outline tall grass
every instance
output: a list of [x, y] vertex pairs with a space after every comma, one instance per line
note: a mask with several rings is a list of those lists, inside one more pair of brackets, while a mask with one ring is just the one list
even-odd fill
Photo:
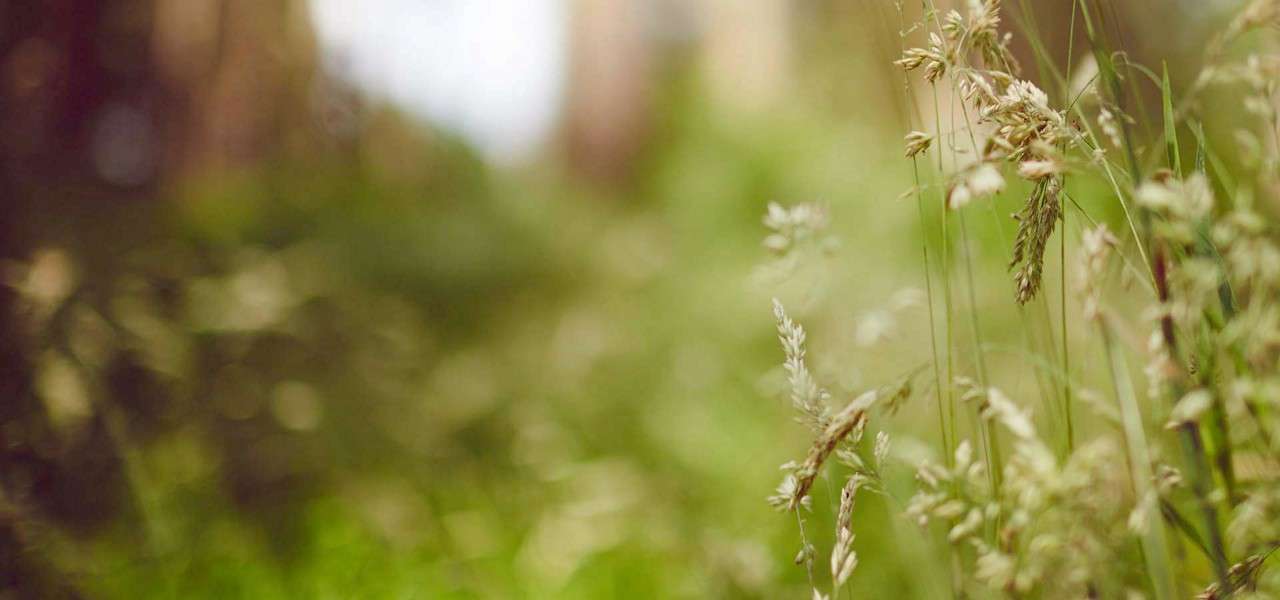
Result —
[[[910, 104], [905, 145], [920, 228], [929, 343], [927, 376], [918, 377], [932, 392], [938, 427], [932, 459], [898, 459], [891, 450], [896, 413], [919, 389], [916, 370], [897, 375], [845, 402], [828, 392], [806, 365], [806, 333], [778, 301], [774, 306], [794, 403], [816, 440], [802, 462], [784, 464], [785, 477], [771, 503], [794, 514], [802, 534], [797, 563], [807, 569], [814, 599], [857, 594], [854, 499], [861, 491], [884, 495], [939, 548], [954, 597], [1219, 597], [1280, 594], [1280, 579], [1265, 567], [1280, 542], [1280, 448], [1272, 438], [1280, 405], [1280, 244], [1271, 217], [1280, 183], [1280, 120], [1275, 109], [1280, 67], [1274, 30], [1280, 25], [1280, 1], [1255, 0], [1240, 9], [1209, 43], [1205, 61], [1194, 83], [1176, 91], [1165, 66], [1158, 71], [1132, 62], [1112, 36], [1116, 11], [1102, 0], [1074, 1], [1068, 35], [1081, 28], [1090, 48], [1077, 65], [1074, 42], [1063, 65], [1054, 62], [1024, 1], [1017, 21], [1033, 52], [1040, 84], [1028, 80], [1010, 48], [1013, 40], [1000, 0], [970, 0], [964, 10], [941, 11], [925, 0], [914, 23], [896, 3], [903, 56], [895, 63], [907, 76], [901, 101]], [[990, 302], [981, 295], [970, 218], [988, 211], [1003, 241], [1006, 222], [994, 203], [1018, 199], [1013, 240], [1003, 242], [1009, 277], [1004, 292], [1027, 341], [1026, 360], [996, 373], [980, 313]], [[813, 483], [823, 473], [842, 481], [828, 581], [814, 574], [822, 553], [804, 533]], [[823, 226], [803, 207], [771, 209], [770, 223], [793, 222], [807, 235]], [[910, 499], [896, 497], [885, 476], [903, 466], [916, 470]], [[1222, 133], [1206, 126], [1223, 109], [1249, 115], [1246, 127]], [[1038, 382], [1031, 393], [1006, 394], [996, 382], [1014, 380], [1026, 369]], [[1057, 250], [1057, 321], [1046, 288], [1046, 257]], [[1231, 136], [1240, 148], [1236, 162], [1211, 141]], [[1143, 99], [1159, 100], [1154, 123]], [[1107, 226], [1105, 214], [1122, 214], [1124, 221]], [[1080, 237], [1065, 227], [1070, 212]]]

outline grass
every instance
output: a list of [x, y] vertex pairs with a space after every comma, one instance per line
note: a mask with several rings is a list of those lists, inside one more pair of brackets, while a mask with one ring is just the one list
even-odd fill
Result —
[[[961, 4], [958, 21], [932, 3], [874, 3], [893, 52], [880, 71], [860, 63], [859, 38], [819, 7], [801, 17], [836, 29], [824, 54], [797, 47], [796, 78], [778, 109], [751, 120], [700, 98], [699, 61], [680, 60], [671, 86], [655, 88], [658, 126], [632, 183], [586, 185], [551, 165], [520, 174], [490, 169], [460, 148], [431, 146], [429, 169], [363, 169], [324, 151], [164, 190], [170, 201], [113, 214], [107, 203], [87, 204], [78, 220], [35, 199], [34, 228], [53, 250], [4, 266], [22, 312], [16, 346], [33, 373], [35, 413], [16, 448], [61, 459], [57, 494], [15, 465], [0, 503], [34, 597], [171, 598], [775, 597], [1162, 598], [1276, 596], [1273, 550], [1280, 538], [1277, 345], [1276, 154], [1272, 3], [1253, 3], [1213, 41], [1204, 79], [1131, 63], [1107, 1], [1075, 1], [1067, 61], [1057, 59], [1025, 2]], [[1017, 71], [1003, 46], [1006, 32], [1027, 43], [1035, 63]], [[59, 523], [67, 509], [107, 513], [98, 530]], [[777, 296], [785, 363], [764, 309]], [[1070, 87], [1088, 60], [1099, 65], [1091, 86]], [[785, 462], [784, 483], [772, 496], [780, 518], [763, 502]]]
[[[1277, 354], [1268, 342], [1280, 262], [1274, 231], [1247, 201], [1277, 178], [1275, 144], [1253, 143], [1257, 156], [1233, 168], [1210, 147], [1203, 122], [1213, 109], [1196, 101], [1210, 86], [1245, 86], [1240, 104], [1253, 107], [1253, 129], [1275, 131], [1271, 38], [1256, 31], [1276, 25], [1280, 7], [1264, 0], [1251, 2], [1223, 29], [1196, 85], [1177, 98], [1166, 65], [1159, 76], [1127, 59], [1108, 39], [1116, 12], [1104, 3], [1080, 0], [1072, 5], [1071, 32], [1080, 20], [1098, 73], [1080, 93], [1068, 89], [1074, 64], [1054, 65], [1024, 2], [1020, 20], [1043, 78], [1053, 77], [1070, 104], [1056, 106], [1014, 66], [999, 0], [982, 0], [944, 14], [926, 0], [918, 22], [897, 24], [905, 43], [897, 65], [909, 74], [922, 73], [925, 86], [909, 80], [900, 101], [919, 108], [914, 89], [931, 94], [932, 118], [911, 111], [906, 142], [920, 227], [929, 342], [928, 354], [938, 430], [929, 458], [905, 460], [898, 467], [916, 469], [915, 490], [886, 485], [884, 450], [902, 400], [879, 401], [874, 387], [837, 413], [821, 405], [805, 409], [818, 440], [805, 463], [784, 466], [790, 473], [774, 504], [786, 511], [807, 512], [807, 484], [824, 467], [846, 481], [845, 494], [911, 495], [905, 513], [944, 554], [953, 597], [1114, 597], [1132, 593], [1164, 599], [1277, 593], [1266, 563], [1280, 542], [1275, 528], [1250, 529], [1280, 515], [1271, 509], [1280, 481], [1270, 467], [1242, 482], [1236, 467], [1240, 456], [1280, 465], [1271, 436], [1274, 400], [1263, 389], [1280, 379]], [[1025, 194], [1011, 248], [1009, 290], [1034, 359], [991, 373], [966, 212], [1016, 192]], [[810, 576], [815, 599], [860, 593], [842, 568], [853, 498], [842, 497], [830, 586]], [[1055, 333], [1044, 288], [1049, 240], [1057, 234], [1059, 317]], [[1122, 245], [1092, 213], [1117, 200], [1133, 245]], [[1069, 259], [1067, 202], [1090, 224], [1077, 246], [1079, 265]], [[1108, 185], [1112, 195], [1082, 201], [1067, 189], [1066, 178]], [[1020, 380], [1022, 369], [1041, 382], [1014, 402], [997, 382]], [[1126, 289], [1112, 276], [1114, 262], [1139, 273], [1143, 285]], [[1141, 85], [1152, 81], [1161, 122], [1149, 124]], [[958, 243], [966, 303], [953, 302], [953, 264]], [[865, 427], [879, 429], [875, 466], [863, 459]], [[1194, 166], [1185, 160], [1178, 130], [1192, 130], [1197, 144]], [[785, 336], [788, 361], [804, 360], [804, 340]], [[1143, 363], [1148, 397], [1140, 398], [1131, 373], [1133, 363]], [[812, 574], [817, 557], [809, 535], [798, 561]], [[1061, 385], [1044, 385], [1043, 365], [1056, 365]], [[800, 327], [775, 303], [781, 331]], [[1104, 351], [1102, 360], [1074, 360], [1096, 344]], [[1082, 297], [1074, 305], [1067, 296], [1070, 271]], [[1138, 131], [1161, 131], [1158, 145], [1137, 139]], [[967, 320], [971, 346], [961, 346], [957, 327]], [[1242, 57], [1224, 50], [1253, 35]], [[1033, 416], [1027, 407], [1037, 394], [1043, 410]], [[969, 435], [978, 438], [981, 458], [975, 461]], [[1111, 409], [1093, 386], [1110, 391]], [[1071, 323], [1091, 325], [1072, 334]], [[1025, 182], [1006, 186], [1008, 176]]]

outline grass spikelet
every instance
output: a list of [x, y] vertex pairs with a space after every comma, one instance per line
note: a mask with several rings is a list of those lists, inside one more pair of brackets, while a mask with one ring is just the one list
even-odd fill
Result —
[[1037, 184], [1026, 204], [1015, 216], [1018, 222], [1018, 228], [1013, 246], [1012, 257], [1008, 267], [1013, 270], [1018, 304], [1025, 304], [1035, 297], [1042, 284], [1045, 251], [1049, 240], [1061, 215], [1060, 195], [1062, 184], [1059, 177], [1050, 177]]
[[831, 557], [831, 572], [833, 583], [833, 589], [838, 588], [846, 582], [856, 567], [858, 562], [856, 553], [851, 549], [854, 536], [852, 529], [852, 516], [856, 494], [861, 484], [862, 479], [855, 475], [848, 478], [842, 489], [837, 519], [836, 538]]
[[905, 158], [912, 158], [925, 151], [931, 146], [934, 137], [925, 133], [916, 131], [908, 134], [905, 138]]
[[792, 405], [800, 414], [800, 420], [814, 430], [821, 430], [825, 425], [828, 418], [827, 400], [830, 394], [818, 386], [807, 366], [805, 355], [806, 334], [804, 328], [790, 319], [780, 301], [773, 299], [773, 307], [779, 339], [784, 350], [785, 356], [784, 368], [786, 372], [790, 389], [790, 400]]
[[795, 470], [796, 484], [791, 496], [789, 509], [794, 510], [808, 493], [817, 477], [822, 466], [846, 437], [858, 427], [865, 424], [867, 412], [878, 398], [878, 392], [873, 390], [864, 393], [853, 400], [842, 410], [830, 419], [826, 426], [815, 440], [805, 459]]

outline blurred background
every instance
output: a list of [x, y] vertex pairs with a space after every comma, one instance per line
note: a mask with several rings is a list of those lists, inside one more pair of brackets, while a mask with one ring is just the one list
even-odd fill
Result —
[[[802, 597], [808, 594], [793, 520], [766, 506], [782, 462], [802, 455], [808, 441], [787, 407], [769, 299], [778, 295], [812, 331], [814, 368], [839, 396], [883, 383], [929, 360], [924, 311], [901, 301], [924, 283], [915, 203], [897, 198], [913, 184], [900, 144], [914, 117], [893, 61], [902, 44], [898, 5], [880, 0], [113, 0], [0, 0], [0, 598]], [[1235, 2], [1111, 3], [1126, 27], [1113, 33], [1133, 56], [1168, 57], [1177, 83], [1194, 77], [1199, 45]], [[870, 499], [859, 511], [857, 588], [929, 597], [941, 575], [920, 574], [892, 504]], [[761, 218], [769, 201], [822, 203], [832, 214], [832, 243], [800, 269], [772, 269]], [[996, 219], [974, 225], [984, 323], [995, 343], [1019, 341]], [[1007, 2], [1006, 28], [1035, 21], [1058, 65], [1068, 62], [1070, 2]], [[908, 451], [911, 431], [931, 423], [908, 407], [898, 424]], [[920, 18], [919, 3], [908, 2], [904, 22]]]

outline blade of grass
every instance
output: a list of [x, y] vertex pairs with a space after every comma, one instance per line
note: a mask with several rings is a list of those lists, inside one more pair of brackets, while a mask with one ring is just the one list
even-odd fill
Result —
[[[1086, 34], [1103, 82], [1113, 104], [1122, 112], [1124, 111], [1124, 92], [1113, 59], [1100, 33], [1095, 27], [1094, 20], [1085, 0], [1077, 0], [1085, 27]], [[1141, 174], [1128, 123], [1125, 119], [1119, 119], [1131, 177], [1134, 182], [1141, 181]]]
[[1167, 63], [1164, 63], [1161, 84], [1164, 131], [1164, 136], [1169, 165], [1176, 175], [1182, 176], [1182, 168], [1176, 132], [1176, 123], [1174, 117], [1171, 88]]
[[[1099, 320], [1099, 329], [1105, 352], [1114, 395], [1119, 405], [1129, 458], [1132, 482], [1139, 502], [1143, 502], [1154, 492], [1151, 488], [1152, 474], [1150, 470], [1151, 461], [1140, 410], [1128, 369], [1121, 354], [1117, 351], [1109, 325], [1105, 320]], [[1157, 599], [1173, 598], [1174, 586], [1167, 541], [1161, 519], [1148, 524], [1142, 536], [1143, 555], [1154, 592]]]

